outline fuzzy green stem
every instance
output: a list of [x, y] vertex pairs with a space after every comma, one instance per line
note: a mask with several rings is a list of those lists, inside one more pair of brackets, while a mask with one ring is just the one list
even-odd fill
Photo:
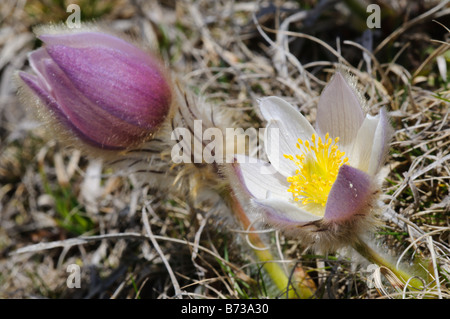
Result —
[[403, 284], [407, 283], [410, 288], [420, 291], [424, 289], [424, 283], [413, 275], [406, 271], [398, 268], [386, 259], [379, 254], [373, 249], [363, 241], [360, 239], [353, 244], [353, 247], [358, 253], [369, 261], [376, 264], [381, 267], [384, 267], [390, 270], [397, 278], [401, 280]]
[[289, 279], [281, 266], [275, 262], [272, 254], [258, 234], [254, 230], [251, 226], [251, 223], [238, 200], [234, 195], [232, 191], [230, 191], [231, 207], [236, 217], [240, 222], [245, 230], [249, 230], [248, 237], [254, 247], [260, 248], [262, 249], [253, 249], [254, 252], [259, 261], [261, 261], [265, 270], [280, 291], [287, 291], [287, 297], [304, 299], [311, 298], [314, 296], [315, 286], [312, 280], [305, 271], [299, 269], [296, 273], [296, 278], [295, 282], [289, 282]]

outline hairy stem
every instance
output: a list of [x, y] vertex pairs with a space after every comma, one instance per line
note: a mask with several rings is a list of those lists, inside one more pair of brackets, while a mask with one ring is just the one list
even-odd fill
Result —
[[405, 270], [397, 268], [397, 267], [385, 258], [378, 253], [362, 240], [360, 239], [353, 244], [353, 248], [362, 256], [372, 263], [376, 264], [380, 267], [384, 267], [391, 271], [401, 282], [404, 286], [407, 284], [409, 288], [420, 291], [424, 289], [424, 282], [416, 277], [412, 274]]
[[297, 268], [294, 275], [295, 281], [290, 281], [282, 267], [275, 260], [270, 250], [265, 247], [267, 247], [259, 235], [251, 225], [251, 223], [238, 200], [231, 190], [230, 195], [231, 207], [236, 217], [242, 225], [243, 229], [248, 231], [248, 237], [252, 244], [255, 248], [253, 250], [256, 256], [263, 264], [265, 270], [279, 290], [283, 292], [286, 291], [288, 298], [297, 298], [304, 299], [313, 297], [316, 289], [315, 284], [309, 276], [303, 269]]

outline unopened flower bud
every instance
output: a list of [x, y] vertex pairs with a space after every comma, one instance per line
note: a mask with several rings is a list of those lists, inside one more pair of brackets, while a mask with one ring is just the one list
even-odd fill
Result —
[[123, 150], [141, 143], [150, 137], [159, 129], [169, 112], [172, 98], [170, 85], [167, 73], [158, 58], [149, 53], [122, 39], [105, 33], [88, 31], [66, 33], [42, 34], [38, 37], [44, 42], [44, 46], [29, 54], [29, 62], [36, 75], [20, 72], [19, 76], [34, 95], [38, 97], [37, 102], [52, 113], [61, 126], [77, 136], [81, 141], [97, 148], [112, 150]]

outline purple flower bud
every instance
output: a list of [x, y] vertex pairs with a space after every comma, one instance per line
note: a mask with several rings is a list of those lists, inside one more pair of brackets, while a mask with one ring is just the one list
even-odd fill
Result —
[[168, 76], [161, 63], [157, 58], [130, 43], [109, 34], [85, 31], [87, 32], [56, 34], [44, 34], [38, 37], [46, 44], [41, 48], [30, 53], [29, 62], [36, 75], [20, 72], [19, 76], [26, 85], [55, 116], [62, 126], [69, 129], [81, 140], [95, 147], [112, 150], [123, 150], [140, 143], [155, 133], [168, 114], [172, 99]]

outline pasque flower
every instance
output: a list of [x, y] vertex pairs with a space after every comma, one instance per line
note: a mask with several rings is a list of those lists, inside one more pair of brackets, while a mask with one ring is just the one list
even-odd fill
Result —
[[[269, 97], [261, 99], [259, 104], [262, 115], [267, 122], [265, 146], [268, 162], [241, 156], [236, 156], [238, 164], [234, 165], [237, 174], [254, 207], [263, 212], [266, 221], [271, 225], [283, 231], [323, 250], [335, 249], [354, 240], [373, 224], [379, 185], [377, 176], [386, 155], [391, 134], [391, 128], [384, 108], [375, 116], [365, 114], [358, 96], [341, 73], [337, 72], [323, 91], [319, 99], [315, 129], [303, 115], [283, 99], [276, 97]], [[276, 130], [280, 134], [271, 134]]]
[[125, 40], [109, 34], [93, 31], [65, 31], [42, 34], [38, 38], [44, 42], [44, 46], [30, 53], [29, 60], [31, 67], [35, 74], [20, 72], [19, 76], [39, 105], [61, 124], [56, 126], [67, 129], [85, 143], [98, 148], [114, 150], [122, 150], [142, 142], [157, 130], [168, 114], [171, 103], [171, 90], [166, 72], [158, 58]]

